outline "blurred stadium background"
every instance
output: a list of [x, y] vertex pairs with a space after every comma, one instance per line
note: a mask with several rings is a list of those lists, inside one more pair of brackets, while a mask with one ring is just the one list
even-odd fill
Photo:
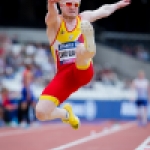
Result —
[[[150, 21], [149, 17], [150, 11], [150, 0], [132, 0], [131, 5], [123, 9], [117, 11], [112, 15], [107, 18], [98, 21], [93, 24], [95, 31], [95, 37], [97, 45], [97, 53], [94, 59], [95, 71], [95, 75], [91, 83], [81, 89], [72, 95], [66, 102], [71, 103], [75, 112], [81, 119], [87, 123], [95, 123], [101, 120], [108, 120], [117, 123], [120, 121], [136, 120], [137, 110], [133, 101], [136, 97], [136, 93], [131, 87], [132, 80], [136, 77], [139, 70], [144, 70], [148, 79], [150, 79]], [[49, 46], [49, 45], [45, 30], [45, 24], [44, 20], [46, 12], [46, 0], [1, 0], [0, 3], [0, 88], [1, 92], [0, 99], [1, 107], [5, 108], [4, 112], [0, 108], [0, 126], [5, 127], [29, 127], [35, 124], [36, 126], [42, 124], [36, 121], [34, 114], [34, 105], [43, 89], [50, 81], [53, 77], [55, 73], [55, 69]], [[29, 105], [28, 113], [31, 120], [28, 125], [23, 121], [18, 123], [18, 117], [17, 113], [19, 105], [19, 101], [25, 101], [24, 88], [24, 77], [27, 72], [32, 73], [31, 89], [34, 98], [31, 98], [33, 103]], [[103, 4], [117, 2], [114, 0], [91, 0], [82, 0], [81, 11], [89, 9], [92, 10], [97, 8]], [[149, 109], [149, 120], [150, 118], [150, 107]], [[12, 148], [10, 150], [18, 150]]]

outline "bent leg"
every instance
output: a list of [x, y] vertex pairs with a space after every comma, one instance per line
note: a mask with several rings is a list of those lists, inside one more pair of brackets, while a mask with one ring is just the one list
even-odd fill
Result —
[[57, 107], [57, 106], [65, 101], [73, 92], [77, 90], [78, 87], [73, 84], [72, 81], [74, 81], [73, 71], [73, 67], [72, 67], [67, 70], [61, 72], [57, 74], [47, 87], [46, 87], [42, 93], [36, 106], [36, 116], [38, 119], [42, 121], [55, 119], [58, 118], [62, 119], [63, 122], [68, 123], [75, 129], [77, 129], [79, 124], [79, 120], [74, 114], [71, 106], [70, 105], [66, 105], [62, 108]]
[[94, 36], [94, 31], [93, 27], [90, 22], [86, 21], [82, 21], [81, 24], [81, 32], [84, 38], [84, 44], [79, 44], [76, 50], [76, 64], [77, 68], [82, 69], [86, 69], [88, 68], [91, 61], [94, 56], [95, 56], [96, 52], [96, 46]]
[[36, 116], [39, 120], [43, 121], [57, 119], [57, 118], [66, 119], [67, 115], [67, 111], [66, 110], [61, 108], [57, 108], [57, 107], [54, 102], [47, 100], [39, 100], [36, 106]]

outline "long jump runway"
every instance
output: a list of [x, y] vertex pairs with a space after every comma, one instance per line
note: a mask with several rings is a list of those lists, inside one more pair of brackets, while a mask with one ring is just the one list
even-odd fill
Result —
[[0, 128], [0, 150], [150, 150], [150, 124], [145, 127], [138, 127], [135, 122], [121, 122], [116, 124], [111, 121], [106, 121], [99, 123], [82, 123], [80, 128], [78, 130], [74, 130], [68, 126], [61, 123], [55, 123], [43, 125], [37, 127], [25, 129], [17, 128]]

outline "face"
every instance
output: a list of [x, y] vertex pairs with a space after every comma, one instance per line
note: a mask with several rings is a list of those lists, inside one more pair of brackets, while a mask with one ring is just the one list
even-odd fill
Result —
[[60, 4], [60, 8], [63, 16], [68, 18], [73, 19], [78, 15], [80, 3], [80, 0], [61, 0]]

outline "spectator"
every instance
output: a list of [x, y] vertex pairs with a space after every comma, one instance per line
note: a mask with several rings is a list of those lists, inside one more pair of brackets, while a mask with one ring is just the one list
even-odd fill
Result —
[[2, 106], [4, 111], [4, 120], [6, 124], [13, 126], [17, 126], [18, 122], [17, 112], [18, 110], [18, 105], [15, 100], [12, 100], [9, 95], [9, 91], [5, 88], [2, 88], [1, 95], [2, 102]]
[[30, 108], [33, 108], [34, 111], [35, 103], [35, 97], [32, 90], [31, 85], [33, 80], [32, 76], [33, 77], [31, 70], [31, 66], [27, 66], [27, 67], [23, 75], [23, 86], [21, 92], [21, 99], [19, 103], [18, 114], [19, 124], [23, 127], [28, 127], [31, 123], [30, 112]]
[[148, 102], [150, 95], [150, 84], [148, 80], [145, 76], [145, 72], [142, 70], [141, 69], [138, 73], [138, 77], [133, 80], [133, 87], [137, 93], [137, 99], [135, 101], [136, 104], [138, 109], [137, 120], [138, 118], [138, 124], [143, 126], [147, 125], [148, 119]]

